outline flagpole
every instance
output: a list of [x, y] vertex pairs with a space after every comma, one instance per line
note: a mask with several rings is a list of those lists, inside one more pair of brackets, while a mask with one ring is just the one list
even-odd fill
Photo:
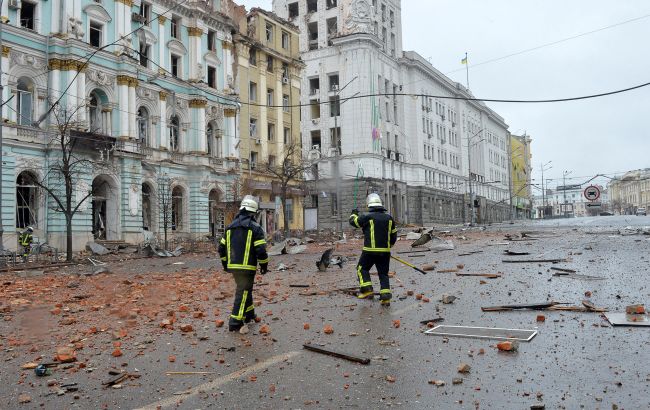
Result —
[[466, 82], [467, 88], [469, 91], [469, 69], [468, 58], [468, 54], [466, 51], [465, 56], [466, 74]]

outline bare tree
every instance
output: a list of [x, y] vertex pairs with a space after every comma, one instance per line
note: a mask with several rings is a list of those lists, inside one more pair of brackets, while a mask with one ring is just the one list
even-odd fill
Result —
[[66, 222], [66, 261], [72, 261], [72, 223], [75, 215], [86, 201], [93, 196], [93, 189], [92, 184], [87, 190], [74, 198], [75, 192], [75, 183], [80, 188], [85, 186], [83, 182], [83, 175], [88, 175], [92, 170], [95, 164], [83, 150], [91, 145], [95, 148], [99, 145], [107, 145], [106, 136], [79, 131], [79, 124], [76, 119], [79, 110], [85, 109], [85, 104], [70, 108], [57, 105], [52, 110], [53, 125], [54, 133], [48, 143], [48, 151], [54, 151], [54, 155], [50, 156], [49, 168], [43, 178], [35, 181], [36, 185], [45, 190], [54, 201], [53, 211], [64, 214]]
[[313, 162], [303, 158], [301, 146], [299, 143], [293, 142], [285, 145], [282, 157], [275, 163], [268, 163], [262, 168], [264, 173], [272, 177], [279, 183], [280, 197], [283, 210], [283, 221], [284, 219], [283, 234], [286, 239], [289, 235], [289, 221], [287, 203], [289, 192], [293, 185], [301, 184], [304, 180], [304, 175], [312, 173]]
[[172, 181], [167, 174], [161, 174], [157, 179], [158, 191], [158, 200], [160, 224], [162, 225], [164, 238], [164, 249], [168, 251], [168, 231], [172, 224]]

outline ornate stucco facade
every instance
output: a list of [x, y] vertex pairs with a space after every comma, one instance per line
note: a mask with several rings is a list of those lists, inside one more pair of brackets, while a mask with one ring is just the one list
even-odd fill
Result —
[[[9, 20], [4, 26], [2, 67], [4, 136], [2, 182], [2, 214], [5, 248], [16, 249], [16, 232], [32, 224], [40, 241], [65, 249], [65, 225], [63, 215], [56, 211], [54, 198], [34, 181], [53, 187], [59, 183], [51, 169], [57, 160], [57, 120], [67, 115], [70, 134], [80, 142], [76, 147], [76, 156], [88, 165], [74, 177], [73, 206], [91, 192], [90, 198], [81, 204], [73, 221], [74, 249], [79, 250], [92, 238], [139, 243], [147, 231], [162, 235], [162, 219], [169, 218], [169, 236], [199, 238], [216, 234], [223, 228], [225, 204], [232, 200], [229, 187], [237, 183], [240, 171], [239, 141], [236, 134], [238, 105], [231, 95], [235, 87], [234, 50], [231, 34], [235, 28], [232, 20], [221, 9], [220, 0], [177, 3], [165, 0], [149, 2], [142, 0], [65, 0], [3, 2], [2, 17]], [[161, 196], [167, 189], [170, 197], [170, 208], [164, 211], [160, 205]]]

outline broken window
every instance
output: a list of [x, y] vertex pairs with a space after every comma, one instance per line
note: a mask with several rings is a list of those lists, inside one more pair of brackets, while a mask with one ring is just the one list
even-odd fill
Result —
[[89, 24], [89, 44], [94, 47], [98, 47], [98, 48], [102, 46], [103, 36], [103, 24], [91, 20]]
[[330, 96], [330, 117], [335, 117], [340, 115], [340, 99], [338, 95], [334, 96]]
[[266, 41], [269, 42], [273, 42], [274, 36], [274, 26], [270, 23], [266, 23], [265, 29], [266, 37]]
[[283, 62], [282, 65], [282, 75], [283, 81], [288, 82], [289, 76], [289, 66], [288, 64]]
[[319, 79], [317, 76], [316, 78], [312, 78], [309, 80], [310, 90], [310, 95], [312, 96], [321, 94], [320, 93]]
[[33, 99], [33, 94], [34, 86], [32, 80], [26, 77], [20, 77], [17, 83], [17, 108], [18, 118], [17, 123], [21, 125], [25, 125], [29, 126], [32, 125]]
[[267, 55], [267, 71], [269, 72], [273, 72], [274, 63], [273, 56], [269, 55]]
[[257, 84], [254, 82], [250, 82], [249, 85], [249, 101], [257, 102]]
[[35, 175], [28, 171], [22, 171], [19, 175], [16, 181], [16, 228], [24, 228], [36, 225], [38, 220], [38, 188]]
[[275, 124], [271, 123], [268, 123], [267, 128], [267, 133], [268, 141], [274, 142], [275, 140]]
[[257, 51], [255, 48], [251, 48], [249, 52], [249, 63], [250, 65], [255, 66], [257, 65]]
[[31, 30], [35, 30], [35, 24], [36, 4], [25, 1], [22, 1], [20, 10], [20, 26]]
[[139, 57], [140, 65], [144, 67], [148, 67], [149, 65], [150, 56], [151, 52], [151, 47], [148, 45], [143, 41], [141, 41], [139, 45]]
[[179, 124], [180, 126], [179, 120], [177, 116], [172, 116], [170, 120], [168, 128], [169, 136], [169, 146], [171, 151], [179, 151], [179, 131], [180, 133]]
[[326, 20], [328, 45], [332, 46], [332, 38], [334, 38], [338, 33], [337, 22], [337, 18], [335, 17]]
[[321, 135], [320, 131], [316, 130], [317, 131], [311, 131], [311, 149], [313, 150], [320, 151], [321, 147]]
[[146, 183], [142, 185], [142, 216], [143, 230], [148, 231], [152, 229], [152, 218], [151, 214], [152, 208], [151, 204], [152, 192], [151, 186]]
[[289, 19], [293, 19], [297, 17], [299, 14], [299, 6], [298, 2], [295, 2], [288, 5]]
[[175, 55], [171, 53], [171, 72], [174, 77], [179, 77], [180, 69], [180, 56]]
[[170, 30], [170, 34], [172, 38], [180, 39], [180, 31], [181, 21], [180, 17], [173, 16], [171, 20]]
[[216, 36], [216, 32], [212, 30], [208, 30], [207, 39], [207, 44], [208, 50], [212, 51], [216, 51], [216, 42], [215, 40]]
[[251, 118], [249, 122], [249, 128], [250, 136], [254, 138], [258, 137], [257, 136], [257, 119]]
[[250, 169], [252, 170], [256, 169], [257, 165], [258, 153], [254, 151], [251, 151], [250, 154]]
[[318, 48], [318, 41], [319, 37], [318, 32], [318, 24], [317, 22], [313, 22], [308, 24], [307, 30], [308, 28], [309, 50], [314, 50]]
[[217, 77], [216, 72], [216, 68], [211, 66], [208, 66], [207, 73], [208, 86], [212, 88], [217, 88], [217, 80], [216, 82]]
[[308, 13], [312, 13], [317, 12], [318, 8], [318, 1], [316, 0], [307, 0], [307, 11]]
[[339, 89], [339, 75], [337, 74], [333, 74], [329, 75], [329, 81], [330, 91], [337, 92]]
[[337, 6], [337, 0], [326, 0], [326, 8], [329, 9], [330, 9]]
[[149, 115], [147, 109], [143, 107], [140, 107], [137, 112], [137, 120], [138, 140], [144, 144], [149, 145]]
[[288, 33], [284, 31], [282, 31], [282, 38], [281, 36], [282, 47], [283, 49], [288, 50], [289, 48], [289, 40], [290, 38]]
[[146, 25], [150, 25], [151, 17], [151, 5], [145, 2], [142, 2], [140, 6], [139, 13], [139, 15], [143, 18]]
[[182, 230], [184, 222], [183, 217], [183, 211], [184, 194], [183, 189], [179, 186], [175, 186], [172, 191], [171, 206], [171, 216], [172, 230]]

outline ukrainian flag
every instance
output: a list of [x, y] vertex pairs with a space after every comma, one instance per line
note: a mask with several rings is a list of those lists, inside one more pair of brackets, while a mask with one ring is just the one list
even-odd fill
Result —
[[466, 56], [461, 60], [461, 64], [467, 64], [468, 62], [467, 56]]

